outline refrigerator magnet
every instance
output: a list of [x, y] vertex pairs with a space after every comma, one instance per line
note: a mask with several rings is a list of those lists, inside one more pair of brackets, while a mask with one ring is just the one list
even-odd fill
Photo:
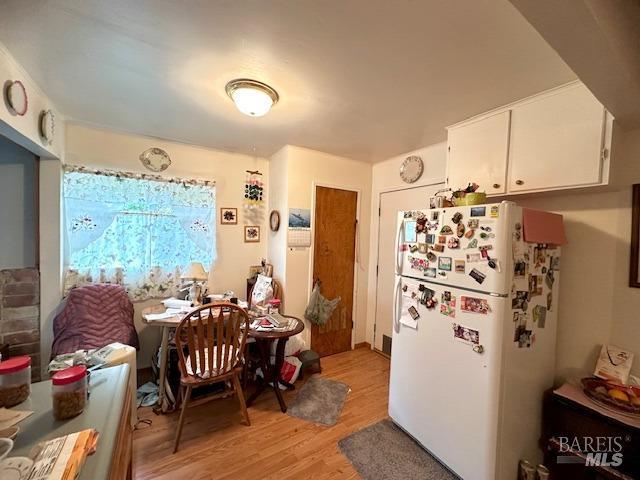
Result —
[[436, 268], [425, 268], [424, 271], [423, 275], [426, 277], [431, 278], [436, 278]]
[[431, 248], [433, 251], [442, 252], [444, 251], [445, 245], [441, 244], [435, 244], [431, 246]]
[[463, 217], [462, 213], [458, 212], [457, 212], [453, 215], [452, 220], [452, 222], [455, 224], [459, 224]]
[[458, 273], [465, 273], [465, 261], [463, 260], [455, 260], [455, 272]]
[[467, 225], [470, 229], [477, 229], [479, 226], [479, 219], [475, 218], [472, 218], [468, 220]]
[[442, 235], [452, 235], [453, 233], [453, 232], [452, 228], [448, 225], [445, 225], [441, 228], [440, 233]]
[[478, 345], [479, 343], [479, 331], [453, 323], [453, 328], [454, 338], [462, 341], [466, 343]]
[[499, 216], [499, 207], [496, 205], [492, 206], [491, 205], [490, 213], [490, 217], [493, 218], [498, 218]]
[[420, 316], [417, 309], [413, 306], [410, 306], [408, 309], [408, 313], [409, 313], [413, 320], [417, 320]]
[[470, 212], [471, 217], [484, 217], [486, 214], [486, 207], [482, 206], [483, 207], [471, 207]]
[[405, 221], [404, 226], [404, 241], [407, 243], [413, 243], [417, 242], [417, 233], [416, 229], [417, 223], [414, 221]]
[[458, 249], [460, 245], [459, 243], [459, 239], [456, 237], [450, 237], [447, 243], [447, 247], [451, 249]]
[[466, 254], [466, 262], [469, 263], [474, 263], [479, 262], [483, 260], [482, 255], [479, 253], [472, 253], [470, 254]]
[[486, 299], [465, 296], [461, 296], [461, 310], [465, 312], [472, 313], [487, 315], [490, 310], [488, 302]]
[[475, 268], [473, 268], [469, 274], [474, 280], [480, 284], [481, 284], [485, 281], [486, 275]]
[[468, 249], [472, 249], [477, 248], [478, 242], [478, 240], [474, 238], [469, 243], [466, 248]]
[[474, 238], [473, 237], [475, 233], [475, 229], [469, 229], [464, 233], [464, 237], [468, 239]]
[[442, 257], [442, 256], [438, 258], [438, 268], [441, 270], [451, 271], [452, 267], [452, 258], [450, 257]]
[[463, 223], [458, 223], [456, 230], [456, 233], [459, 238], [461, 238], [464, 236], [465, 232], [465, 227]]

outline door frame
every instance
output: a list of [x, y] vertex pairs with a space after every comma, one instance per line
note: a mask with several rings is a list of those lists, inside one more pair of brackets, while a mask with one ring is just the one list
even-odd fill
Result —
[[[356, 237], [354, 265], [354, 276], [352, 308], [351, 348], [353, 351], [355, 344], [355, 333], [358, 320], [356, 314], [357, 314], [358, 274], [358, 265], [362, 263], [361, 250], [361, 200], [362, 192], [360, 188], [352, 185], [344, 185], [313, 181], [312, 186], [311, 219], [311, 235], [313, 240], [310, 247], [309, 254], [309, 272], [307, 292], [308, 297], [311, 293], [313, 286], [314, 257], [315, 243], [315, 228], [316, 224], [315, 220], [316, 202], [316, 187], [322, 187], [350, 191], [355, 192], [357, 196], [356, 213]], [[311, 336], [308, 340], [311, 341]]]
[[442, 188], [446, 188], [446, 180], [431, 178], [424, 183], [412, 186], [390, 187], [378, 190], [377, 193], [377, 199], [378, 215], [374, 216], [377, 228], [376, 237], [375, 235], [376, 243], [375, 265], [369, 267], [374, 269], [374, 276], [375, 280], [374, 291], [375, 292], [373, 306], [373, 331], [371, 349], [377, 352], [382, 353], [381, 351], [375, 348], [375, 344], [377, 329], [377, 318], [378, 296], [379, 277], [378, 272], [380, 256], [380, 242], [381, 224], [380, 220], [382, 195], [387, 193], [391, 193], [411, 190], [431, 186], [442, 185]]

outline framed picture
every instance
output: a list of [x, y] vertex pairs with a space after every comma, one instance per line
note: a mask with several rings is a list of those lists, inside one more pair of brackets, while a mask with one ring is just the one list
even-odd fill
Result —
[[631, 287], [640, 288], [640, 184], [633, 184], [632, 207], [632, 221], [631, 244], [630, 260], [629, 279], [629, 286]]
[[238, 219], [237, 208], [220, 208], [220, 224], [225, 225], [235, 225], [238, 223]]
[[260, 242], [260, 226], [244, 226], [244, 243], [255, 243]]

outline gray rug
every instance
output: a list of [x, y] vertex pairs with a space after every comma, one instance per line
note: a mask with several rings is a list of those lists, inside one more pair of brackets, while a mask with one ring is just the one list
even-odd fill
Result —
[[427, 452], [418, 445], [415, 441], [389, 420], [382, 420], [339, 441], [338, 444], [341, 451], [348, 459], [364, 480], [454, 480], [458, 478], [445, 468]]
[[318, 375], [313, 375], [302, 387], [294, 400], [288, 408], [287, 413], [291, 416], [312, 422], [330, 426], [335, 425], [338, 420], [348, 393], [350, 391], [350, 387], [344, 383], [324, 378]]

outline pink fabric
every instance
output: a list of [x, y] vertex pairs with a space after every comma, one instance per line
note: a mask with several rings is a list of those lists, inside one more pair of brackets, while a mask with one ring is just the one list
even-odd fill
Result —
[[563, 245], [567, 243], [564, 227], [562, 215], [548, 212], [523, 208], [523, 233], [525, 242], [558, 245]]
[[133, 305], [123, 287], [119, 285], [103, 284], [96, 284], [73, 288], [64, 302], [62, 310], [55, 316], [53, 325], [54, 337], [51, 356], [74, 352], [80, 349], [86, 349], [99, 348], [114, 342], [118, 342], [132, 346], [139, 350], [138, 336], [133, 323]]

